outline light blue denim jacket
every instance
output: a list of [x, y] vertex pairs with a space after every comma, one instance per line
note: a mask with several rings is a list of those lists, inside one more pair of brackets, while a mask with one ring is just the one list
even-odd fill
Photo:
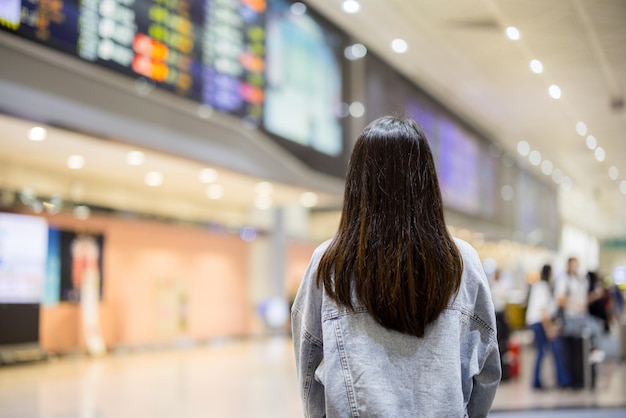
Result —
[[464, 268], [460, 290], [437, 320], [428, 326], [425, 336], [420, 338], [385, 329], [371, 317], [363, 306], [355, 305], [355, 312], [338, 305], [321, 289], [316, 286], [315, 277], [318, 263], [329, 243], [325, 243], [316, 248], [302, 282], [292, 309], [292, 327], [298, 378], [305, 417], [394, 417], [486, 417], [489, 411], [501, 376], [500, 362], [495, 327], [495, 315], [486, 277], [477, 253], [467, 242], [455, 239], [464, 261]]

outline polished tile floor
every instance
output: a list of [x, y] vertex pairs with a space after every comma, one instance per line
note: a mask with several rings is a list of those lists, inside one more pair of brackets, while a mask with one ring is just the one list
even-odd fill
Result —
[[[116, 352], [100, 358], [73, 356], [54, 359], [39, 363], [0, 367], [0, 418], [78, 418], [245, 417], [292, 418], [302, 416], [297, 391], [291, 342], [286, 336], [238, 341], [229, 341], [185, 348]], [[626, 417], [626, 364], [609, 357], [600, 369], [596, 390], [535, 392], [529, 388], [529, 374], [534, 354], [531, 347], [523, 347], [520, 378], [500, 384], [491, 416], [524, 418], [561, 417]]]

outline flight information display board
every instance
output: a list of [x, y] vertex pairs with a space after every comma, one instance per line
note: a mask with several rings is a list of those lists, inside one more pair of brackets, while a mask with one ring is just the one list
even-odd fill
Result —
[[250, 116], [260, 119], [262, 114], [265, 61], [265, 0], [3, 0], [0, 4], [0, 27], [53, 48], [75, 55], [83, 59], [131, 76], [146, 78], [162, 88], [225, 112], [241, 116]]
[[438, 172], [444, 203], [448, 206], [472, 215], [478, 215], [481, 207], [480, 194], [480, 178], [479, 174], [480, 160], [480, 150], [478, 140], [458, 125], [447, 118], [442, 118], [440, 138], [440, 150], [438, 162]]
[[241, 116], [248, 116], [260, 122], [263, 110], [265, 78], [265, 24], [266, 0], [208, 0], [203, 29], [203, 87], [202, 102], [219, 110]]
[[263, 126], [269, 132], [326, 155], [337, 157], [344, 153], [342, 117], [337, 110], [341, 107], [343, 98], [342, 69], [343, 60], [342, 56], [345, 40], [341, 34], [309, 12], [295, 12], [291, 2], [284, 0], [268, 0], [267, 26], [267, 60], [268, 64], [265, 108]]

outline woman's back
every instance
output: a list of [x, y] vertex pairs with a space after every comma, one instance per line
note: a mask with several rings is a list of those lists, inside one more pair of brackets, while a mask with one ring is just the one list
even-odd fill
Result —
[[[373, 319], [362, 305], [355, 304], [354, 311], [339, 305], [315, 284], [315, 268], [328, 243], [323, 244], [316, 250], [293, 307], [294, 333], [296, 352], [307, 353], [297, 361], [300, 382], [308, 400], [304, 404], [306, 417], [440, 417], [487, 416], [501, 376], [492, 304], [487, 281], [475, 251], [466, 242], [455, 240], [463, 258], [465, 267], [459, 291], [436, 321], [428, 326], [424, 337], [420, 338], [384, 328]], [[320, 357], [324, 359], [316, 367], [315, 362]]]
[[495, 327], [495, 313], [486, 278], [477, 254], [469, 244], [452, 238], [445, 224], [442, 198], [433, 157], [426, 137], [415, 121], [384, 116], [369, 124], [356, 141], [348, 167], [341, 220], [334, 238], [317, 249], [306, 273], [292, 309], [294, 345], [305, 415], [310, 417], [405, 416], [461, 417], [466, 415], [487, 416], [500, 378], [500, 364]]

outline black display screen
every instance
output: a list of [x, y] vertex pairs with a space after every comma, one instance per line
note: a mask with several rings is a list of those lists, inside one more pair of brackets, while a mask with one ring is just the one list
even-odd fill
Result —
[[34, 343], [39, 341], [40, 317], [40, 304], [4, 304], [0, 303], [0, 346], [7, 345]]

